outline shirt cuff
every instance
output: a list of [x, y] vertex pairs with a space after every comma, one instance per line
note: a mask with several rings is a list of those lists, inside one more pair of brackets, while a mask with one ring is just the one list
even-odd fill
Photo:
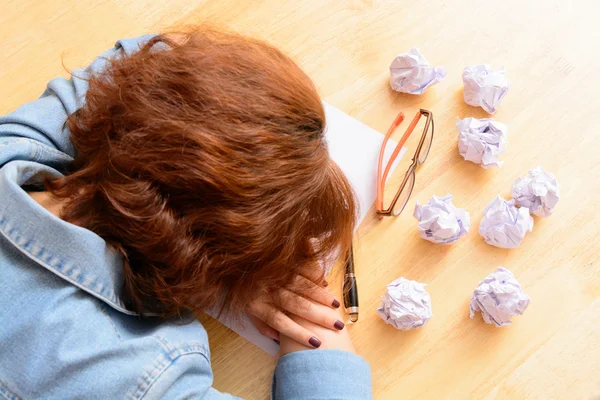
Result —
[[272, 388], [272, 399], [276, 400], [305, 399], [372, 399], [371, 375], [370, 366], [363, 358], [349, 352], [337, 350], [306, 350], [287, 354], [280, 358], [275, 371]]

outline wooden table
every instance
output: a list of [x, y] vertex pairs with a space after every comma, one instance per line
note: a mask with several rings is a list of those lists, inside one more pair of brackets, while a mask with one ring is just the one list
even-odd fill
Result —
[[[87, 0], [5, 1], [0, 4], [0, 112], [5, 113], [39, 95], [50, 78], [66, 74], [60, 62], [70, 69], [88, 62], [117, 39], [155, 31], [176, 24], [206, 21], [266, 39], [292, 55], [314, 80], [325, 100], [383, 133], [399, 109], [411, 116], [420, 106], [434, 111], [437, 136], [427, 163], [418, 171], [415, 192], [402, 216], [378, 222], [371, 215], [359, 229], [357, 241], [357, 269], [362, 313], [358, 324], [349, 327], [355, 346], [372, 366], [374, 395], [378, 399], [506, 399], [581, 399], [600, 395], [600, 247], [598, 239], [600, 232], [600, 130], [598, 123], [600, 80], [600, 30], [597, 25], [600, 6], [594, 0], [567, 2], [558, 0], [368, 1], [315, 0], [311, 1], [176, 0], [164, 1]], [[485, 170], [462, 160], [458, 153], [455, 117], [485, 117], [484, 111], [467, 106], [462, 99], [462, 67], [483, 62], [506, 67], [512, 87], [494, 118], [509, 125], [509, 144], [502, 169]], [[553, 217], [535, 220], [534, 230], [517, 250], [503, 250], [486, 245], [476, 231], [485, 205], [497, 194], [508, 196], [512, 182], [538, 164], [555, 174], [561, 185], [562, 197]], [[219, 324], [208, 319], [203, 321], [210, 334], [216, 388], [251, 399], [267, 399], [275, 360]], [[478, 281], [501, 264], [513, 271], [533, 301], [524, 316], [518, 317], [510, 327], [498, 328], [468, 318], [468, 300]], [[428, 283], [435, 315], [424, 328], [409, 332], [398, 332], [378, 318], [375, 311], [386, 283], [401, 276]], [[471, 233], [454, 246], [438, 246], [420, 239], [411, 212], [415, 202], [452, 192], [455, 203], [471, 212]], [[394, 55], [417, 45], [433, 65], [445, 65], [449, 76], [422, 96], [399, 95], [388, 88], [388, 66]]]

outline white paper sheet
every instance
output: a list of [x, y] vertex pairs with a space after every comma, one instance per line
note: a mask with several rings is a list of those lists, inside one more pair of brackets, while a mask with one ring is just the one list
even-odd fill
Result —
[[[331, 157], [339, 166], [353, 186], [359, 201], [360, 208], [359, 225], [367, 214], [375, 200], [376, 194], [376, 180], [379, 151], [384, 138], [382, 134], [346, 114], [340, 110], [324, 102], [327, 124], [326, 137]], [[262, 335], [247, 318], [238, 324], [222, 316], [220, 322], [273, 356], [279, 352], [279, 346], [270, 339]], [[388, 161], [397, 143], [390, 140], [386, 147], [385, 160]], [[389, 176], [404, 155], [407, 149], [403, 148], [392, 168]], [[208, 314], [214, 316], [213, 312]]]

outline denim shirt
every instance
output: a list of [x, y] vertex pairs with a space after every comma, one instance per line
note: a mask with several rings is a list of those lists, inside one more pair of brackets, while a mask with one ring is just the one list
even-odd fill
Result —
[[[234, 398], [213, 389], [208, 336], [198, 320], [186, 325], [172, 321], [141, 318], [125, 307], [122, 298], [122, 259], [108, 247], [104, 240], [92, 232], [65, 222], [45, 210], [26, 193], [27, 188], [41, 188], [43, 174], [59, 175], [70, 165], [75, 152], [65, 125], [66, 117], [84, 104], [87, 85], [85, 78], [102, 69], [111, 57], [121, 57], [139, 49], [151, 36], [122, 40], [98, 58], [87, 69], [75, 70], [70, 80], [59, 78], [52, 80], [40, 98], [19, 108], [11, 114], [0, 118], [0, 334], [0, 399], [61, 399], [74, 398], [125, 399]], [[371, 399], [371, 375], [369, 365], [361, 358], [348, 352], [329, 350], [307, 350], [286, 355], [280, 358], [274, 374], [271, 397], [277, 399]], [[247, 368], [243, 364], [231, 368]]]

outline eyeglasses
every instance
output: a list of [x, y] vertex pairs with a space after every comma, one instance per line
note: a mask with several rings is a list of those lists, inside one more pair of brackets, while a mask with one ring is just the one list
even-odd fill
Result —
[[[434, 125], [433, 116], [431, 112], [427, 110], [421, 109], [415, 116], [395, 148], [382, 174], [382, 167], [386, 145], [392, 134], [404, 120], [404, 114], [400, 112], [390, 127], [383, 141], [379, 156], [378, 164], [377, 181], [376, 212], [379, 219], [381, 219], [385, 216], [396, 216], [400, 214], [406, 205], [414, 187], [416, 169], [426, 161], [428, 155], [432, 144], [434, 133]], [[389, 206], [384, 209], [384, 190], [386, 179], [391, 168], [400, 151], [420, 120], [421, 116], [426, 116], [426, 120], [422, 135], [411, 164], [408, 169], [400, 186]]]

